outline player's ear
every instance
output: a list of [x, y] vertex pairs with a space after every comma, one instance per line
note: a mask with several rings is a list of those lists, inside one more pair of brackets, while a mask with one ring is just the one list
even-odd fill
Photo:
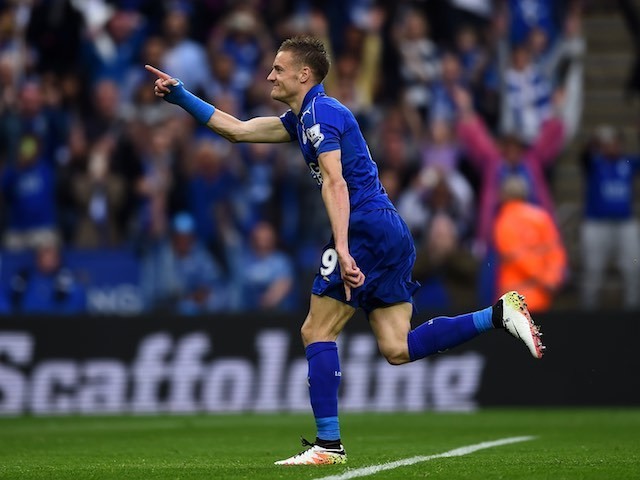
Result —
[[303, 66], [300, 71], [300, 73], [299, 78], [301, 83], [305, 83], [312, 79], [312, 73], [309, 67], [307, 66]]

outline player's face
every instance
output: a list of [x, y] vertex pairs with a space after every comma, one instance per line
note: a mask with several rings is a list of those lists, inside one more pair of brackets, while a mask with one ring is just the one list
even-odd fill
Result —
[[286, 103], [297, 97], [301, 87], [299, 76], [301, 69], [299, 65], [294, 59], [292, 53], [288, 51], [279, 51], [274, 60], [272, 69], [267, 78], [273, 85], [271, 93], [271, 97], [276, 100]]

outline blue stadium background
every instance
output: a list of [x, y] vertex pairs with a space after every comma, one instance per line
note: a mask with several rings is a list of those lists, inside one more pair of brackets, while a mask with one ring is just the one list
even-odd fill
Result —
[[[101, 0], [89, 3], [70, 0], [35, 1], [30, 4], [0, 0], [0, 164], [1, 190], [0, 313], [125, 314], [160, 311], [187, 315], [262, 310], [290, 313], [306, 309], [309, 286], [329, 231], [323, 205], [295, 145], [232, 145], [200, 126], [179, 109], [153, 97], [153, 77], [142, 68], [148, 62], [182, 79], [189, 89], [238, 118], [282, 114], [284, 107], [270, 100], [267, 76], [276, 47], [286, 37], [307, 32], [324, 38], [332, 53], [333, 67], [325, 88], [354, 111], [368, 140], [386, 189], [415, 235], [419, 256], [415, 277], [424, 285], [415, 298], [421, 311], [458, 311], [491, 302], [495, 297], [495, 264], [490, 242], [478, 235], [484, 174], [473, 167], [458, 132], [459, 108], [453, 92], [460, 87], [471, 96], [473, 108], [493, 139], [508, 133], [530, 146], [542, 124], [557, 113], [556, 99], [561, 92], [565, 102], [561, 115], [567, 135], [558, 157], [580, 153], [572, 146], [590, 144], [580, 130], [584, 41], [581, 26], [585, 2], [544, 0], [389, 2], [366, 0], [199, 1]], [[570, 266], [558, 293], [565, 307], [579, 307], [577, 273]], [[515, 78], [514, 59], [503, 52], [527, 51], [527, 75]], [[543, 172], [549, 185], [557, 181], [556, 161]], [[579, 255], [565, 238], [571, 261]], [[559, 220], [564, 212], [550, 211]], [[534, 191], [531, 202], [540, 203]]]

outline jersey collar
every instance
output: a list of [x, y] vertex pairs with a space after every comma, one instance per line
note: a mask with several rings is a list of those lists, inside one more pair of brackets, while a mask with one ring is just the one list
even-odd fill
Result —
[[306, 110], [309, 103], [317, 96], [326, 95], [323, 84], [317, 84], [308, 91], [304, 98], [302, 106], [298, 115], [299, 120], [302, 114]]

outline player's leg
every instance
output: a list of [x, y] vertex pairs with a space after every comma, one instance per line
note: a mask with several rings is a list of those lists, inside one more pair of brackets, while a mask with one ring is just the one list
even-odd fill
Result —
[[335, 342], [338, 336], [343, 329], [347, 322], [355, 312], [355, 308], [347, 304], [328, 296], [321, 296], [312, 294], [310, 300], [310, 306], [308, 314], [301, 328], [301, 333], [303, 344], [306, 348], [311, 344], [317, 342]]
[[392, 364], [397, 365], [420, 359], [435, 353], [441, 352], [465, 342], [501, 323], [493, 324], [494, 311], [493, 307], [471, 313], [450, 317], [436, 317], [411, 330], [410, 322], [413, 310], [413, 306], [409, 303], [401, 303], [378, 308], [369, 313], [370, 324], [378, 343], [381, 354]]
[[308, 376], [310, 400], [317, 428], [316, 439], [314, 443], [303, 441], [303, 445], [311, 447], [301, 453], [276, 463], [282, 465], [299, 465], [345, 463], [346, 455], [341, 443], [338, 415], [338, 390], [341, 378], [341, 373], [336, 342], [337, 337], [354, 313], [355, 308], [327, 296], [312, 295], [309, 312], [301, 329], [301, 333], [309, 368]]
[[317, 443], [325, 444], [329, 443], [340, 445], [340, 433], [338, 417], [338, 392], [341, 376], [336, 340], [346, 323], [353, 315], [355, 311], [353, 307], [327, 296], [311, 295], [309, 312], [301, 329], [302, 340], [309, 365], [309, 390], [311, 404], [317, 428]]
[[369, 322], [378, 344], [379, 351], [390, 364], [397, 365], [403, 364], [410, 361], [409, 351], [407, 339], [411, 328], [411, 320], [413, 309], [413, 304], [406, 302], [396, 304], [375, 309], [369, 313]]
[[515, 337], [521, 339], [534, 357], [541, 358], [544, 349], [538, 329], [532, 321], [523, 298], [515, 292], [509, 292], [501, 297], [493, 306], [474, 312], [451, 317], [436, 317], [411, 330], [410, 325], [412, 307], [411, 303], [402, 303], [375, 309], [369, 313], [370, 323], [382, 354], [391, 364], [397, 365], [417, 360], [433, 354], [445, 351], [474, 338], [483, 332], [496, 328], [504, 328]]

